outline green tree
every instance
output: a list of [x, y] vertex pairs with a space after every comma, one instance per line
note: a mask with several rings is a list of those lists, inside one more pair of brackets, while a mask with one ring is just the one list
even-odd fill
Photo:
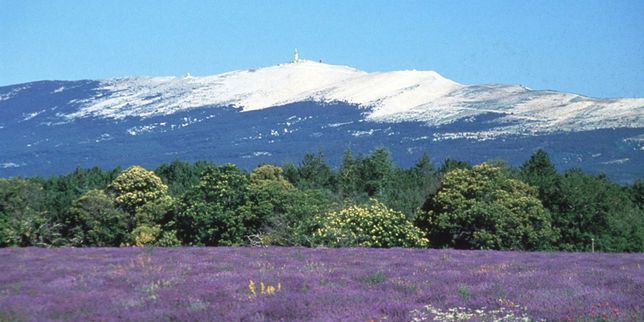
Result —
[[517, 179], [511, 179], [503, 169], [487, 164], [481, 164], [469, 169], [458, 169], [448, 172], [443, 179], [441, 188], [428, 204], [425, 215], [420, 217], [420, 226], [429, 227], [429, 238], [435, 246], [446, 246], [473, 249], [522, 249], [527, 250], [548, 249], [556, 237], [556, 231], [552, 228], [550, 216], [537, 197], [535, 189]]
[[284, 178], [290, 182], [293, 186], [299, 187], [299, 177], [298, 168], [293, 163], [289, 162], [285, 164], [284, 164], [282, 168], [283, 170], [283, 174]]
[[97, 246], [101, 247], [112, 246], [118, 246], [125, 241], [128, 232], [127, 227], [126, 214], [116, 207], [112, 198], [103, 191], [94, 188], [86, 193], [74, 202], [69, 210], [69, 215], [66, 219], [64, 224], [65, 230], [69, 233], [71, 245], [76, 246]]
[[381, 200], [389, 207], [404, 213], [406, 217], [411, 219], [423, 205], [429, 195], [435, 194], [440, 183], [438, 173], [434, 171], [433, 167], [428, 156], [425, 153], [412, 168], [408, 169], [394, 168], [393, 173], [390, 177], [390, 183], [382, 194]]
[[385, 147], [380, 147], [369, 153], [366, 158], [362, 159], [358, 167], [358, 173], [363, 191], [370, 197], [372, 197], [382, 193], [386, 189], [390, 183], [390, 179], [393, 173], [394, 168], [389, 151]]
[[236, 245], [245, 244], [248, 236], [257, 232], [260, 225], [259, 219], [253, 213], [241, 208], [248, 203], [249, 193], [249, 177], [240, 171], [235, 165], [228, 164], [220, 167], [210, 167], [204, 171], [199, 184], [187, 192], [180, 200], [176, 219], [177, 237], [185, 244], [214, 246], [219, 245]]
[[644, 209], [644, 179], [640, 179], [636, 181], [635, 182], [631, 188], [632, 193], [634, 202], [642, 209]]
[[309, 153], [305, 154], [302, 163], [298, 170], [299, 177], [298, 184], [298, 188], [305, 189], [327, 189], [333, 191], [335, 190], [335, 177], [334, 173], [328, 164], [326, 163], [322, 152], [318, 152], [317, 154], [313, 154]]
[[0, 179], [0, 246], [55, 246], [64, 243], [60, 236], [60, 225], [49, 221], [49, 217], [44, 204], [45, 193], [40, 183], [28, 180], [17, 178], [11, 179]]
[[289, 190], [280, 201], [273, 213], [269, 216], [265, 217], [262, 229], [267, 235], [272, 245], [289, 246], [313, 246], [313, 233], [317, 227], [316, 216], [322, 215], [335, 208], [336, 203], [333, 200], [333, 195], [326, 190], [308, 190], [304, 191], [294, 190]]
[[612, 183], [603, 175], [595, 176], [588, 175], [577, 169], [568, 170], [563, 176], [557, 173], [547, 154], [542, 150], [538, 150], [522, 166], [520, 172], [521, 179], [537, 188], [544, 206], [551, 212], [553, 225], [560, 230], [560, 236], [557, 242], [557, 249], [573, 251], [589, 251], [594, 240], [596, 250], [609, 251], [639, 251], [644, 250], [644, 215], [641, 207], [637, 206], [637, 195], [627, 189]]
[[644, 211], [633, 203], [631, 196], [616, 184], [612, 183], [602, 176], [588, 176], [576, 168], [566, 172], [560, 180], [557, 194], [551, 197], [550, 203], [553, 214], [553, 224], [561, 230], [561, 237], [559, 241], [559, 247], [563, 250], [590, 251], [591, 239], [595, 240], [596, 249], [603, 251], [644, 251]]
[[346, 150], [343, 157], [342, 164], [339, 171], [339, 187], [343, 197], [352, 199], [358, 201], [366, 201], [371, 197], [376, 197], [380, 198], [385, 191], [390, 187], [391, 179], [394, 174], [394, 166], [388, 150], [383, 147], [379, 147], [365, 156], [361, 155], [354, 159], [350, 151]]
[[155, 174], [159, 176], [166, 185], [168, 185], [170, 196], [177, 197], [184, 193], [191, 187], [199, 183], [200, 176], [209, 164], [208, 162], [203, 161], [199, 161], [193, 164], [186, 162], [176, 161], [176, 160], [169, 164], [162, 164], [155, 170]]
[[46, 179], [36, 178], [33, 180], [42, 185], [44, 193], [44, 206], [47, 211], [48, 221], [55, 225], [63, 225], [62, 237], [66, 239], [71, 239], [69, 232], [65, 230], [64, 223], [69, 220], [69, 210], [73, 202], [79, 198], [85, 193], [93, 189], [105, 189], [113, 180], [120, 173], [121, 169], [117, 168], [111, 171], [104, 171], [97, 167], [86, 169], [78, 167], [70, 174], [58, 176], [52, 176]]
[[444, 173], [450, 172], [450, 171], [458, 169], [466, 169], [470, 167], [468, 163], [464, 161], [462, 161], [451, 159], [445, 159], [439, 171], [439, 172]]
[[250, 184], [249, 189], [249, 196], [247, 204], [240, 209], [240, 213], [247, 213], [259, 221], [259, 232], [254, 236], [260, 240], [253, 241], [266, 245], [297, 246], [310, 246], [314, 224], [313, 219], [315, 215], [324, 213], [330, 209], [331, 203], [329, 190], [301, 190], [285, 187], [276, 179], [275, 181], [264, 181], [259, 184]]
[[146, 225], [150, 226], [158, 224], [164, 225], [173, 219], [174, 206], [175, 206], [173, 197], [168, 196], [164, 196], [150, 201], [137, 208], [134, 218], [134, 226]]
[[539, 149], [533, 153], [530, 159], [521, 166], [519, 174], [521, 180], [538, 189], [539, 194], [539, 198], [547, 209], [554, 210], [553, 205], [557, 203], [560, 196], [560, 177], [557, 173], [555, 167], [551, 162], [547, 153], [543, 150]]
[[358, 183], [359, 179], [356, 167], [356, 162], [354, 161], [352, 153], [350, 149], [346, 149], [343, 154], [342, 161], [340, 168], [338, 172], [338, 186], [340, 195], [344, 198], [355, 198], [358, 191]]

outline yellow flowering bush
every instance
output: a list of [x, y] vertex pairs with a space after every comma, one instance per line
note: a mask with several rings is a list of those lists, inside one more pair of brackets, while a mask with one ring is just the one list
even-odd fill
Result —
[[335, 247], [349, 246], [370, 247], [424, 247], [428, 246], [428, 240], [424, 238], [422, 232], [409, 221], [408, 221], [403, 213], [388, 208], [377, 200], [372, 200], [369, 204], [363, 206], [353, 205], [336, 212], [332, 212], [316, 218], [320, 227], [315, 232], [315, 239], [322, 244]]
[[168, 195], [168, 188], [156, 174], [139, 166], [132, 166], [117, 176], [111, 184], [110, 189], [114, 195], [116, 205], [120, 207], [133, 216], [137, 209], [149, 202], [158, 200]]

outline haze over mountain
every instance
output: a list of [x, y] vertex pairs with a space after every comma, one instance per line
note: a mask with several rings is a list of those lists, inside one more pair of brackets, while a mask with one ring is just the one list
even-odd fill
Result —
[[549, 90], [533, 90], [520, 85], [485, 84], [481, 85], [466, 85], [444, 78], [438, 72], [416, 70], [369, 73], [349, 67], [296, 59], [295, 62], [204, 77], [127, 77], [93, 81], [43, 81], [0, 87], [0, 176], [64, 173], [79, 165], [110, 167], [137, 164], [152, 166], [177, 159], [190, 161], [204, 159], [220, 162], [233, 162], [248, 167], [267, 162], [298, 162], [304, 153], [321, 150], [336, 165], [344, 148], [349, 148], [359, 154], [382, 144], [392, 150], [395, 162], [408, 166], [426, 151], [437, 162], [446, 158], [457, 158], [475, 162], [499, 158], [516, 165], [527, 158], [535, 148], [545, 148], [560, 168], [579, 167], [596, 172], [603, 171], [617, 181], [631, 181], [644, 175], [644, 98], [601, 99]]

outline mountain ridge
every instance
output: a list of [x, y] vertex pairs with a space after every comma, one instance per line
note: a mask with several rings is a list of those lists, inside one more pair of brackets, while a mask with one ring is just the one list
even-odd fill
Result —
[[627, 182], [644, 175], [644, 99], [599, 99], [549, 90], [533, 90], [520, 85], [489, 84], [469, 85], [454, 82], [433, 71], [401, 71], [369, 73], [350, 67], [303, 61], [263, 68], [240, 70], [211, 76], [127, 77], [102, 80], [60, 81], [41, 81], [0, 87], [0, 176], [59, 173], [72, 170], [75, 165], [109, 167], [142, 164], [150, 167], [176, 159], [242, 163], [248, 168], [260, 163], [297, 162], [305, 152], [321, 148], [333, 159], [338, 159], [347, 146], [359, 154], [379, 145], [389, 147], [400, 166], [413, 163], [423, 151], [429, 151], [436, 161], [453, 158], [476, 162], [496, 158], [504, 159], [514, 165], [528, 158], [532, 150], [542, 147], [552, 154], [554, 163], [561, 169], [578, 167], [595, 172], [603, 171], [620, 181]]
[[436, 126], [451, 123], [456, 120], [487, 113], [499, 113], [509, 122], [520, 123], [519, 126], [501, 127], [494, 132], [498, 137], [508, 133], [569, 131], [619, 127], [637, 128], [644, 127], [644, 99], [638, 98], [600, 99], [550, 90], [533, 90], [524, 86], [499, 84], [463, 85], [445, 78], [435, 71], [419, 71], [413, 70], [367, 73], [348, 66], [332, 65], [308, 61], [296, 62], [255, 69], [239, 70], [211, 76], [159, 77], [123, 77], [100, 80], [99, 94], [84, 100], [75, 101], [79, 106], [77, 111], [64, 115], [69, 119], [84, 117], [102, 117], [120, 119], [127, 117], [146, 117], [171, 114], [181, 110], [212, 106], [230, 106], [249, 111], [305, 101], [313, 101], [321, 103], [342, 102], [371, 110], [366, 117], [370, 120], [387, 122], [404, 121], [420, 121]]

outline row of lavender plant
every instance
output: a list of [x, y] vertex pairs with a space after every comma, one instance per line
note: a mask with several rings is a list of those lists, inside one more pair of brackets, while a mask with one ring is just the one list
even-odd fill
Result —
[[540, 253], [486, 251], [344, 248], [339, 249], [311, 248], [62, 248], [55, 249], [21, 248], [0, 249], [0, 321], [109, 321], [116, 320], [139, 321], [199, 320], [218, 321], [416, 321], [442, 320], [515, 321], [519, 320], [580, 321], [635, 321], [643, 319], [644, 275], [641, 268], [644, 258], [642, 254]]

